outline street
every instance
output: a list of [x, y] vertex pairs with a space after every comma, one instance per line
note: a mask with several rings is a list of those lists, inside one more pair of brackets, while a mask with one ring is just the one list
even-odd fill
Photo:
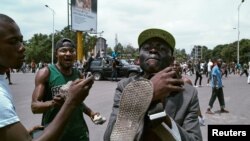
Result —
[[[250, 106], [250, 86], [247, 82], [247, 78], [244, 76], [233, 75], [229, 75], [228, 78], [223, 78], [225, 103], [226, 105], [226, 109], [231, 112], [227, 114], [221, 114], [215, 111], [220, 109], [219, 105], [218, 100], [215, 101], [213, 110], [217, 113], [213, 115], [209, 115], [205, 114], [211, 94], [211, 88], [206, 85], [207, 78], [203, 74], [202, 87], [195, 88], [198, 90], [198, 95], [202, 113], [205, 118], [206, 126], [201, 126], [203, 140], [207, 141], [207, 124], [250, 124], [250, 112], [248, 109]], [[107, 118], [107, 122], [102, 125], [96, 125], [85, 115], [84, 115], [88, 125], [90, 133], [90, 141], [102, 141], [104, 132], [106, 128], [109, 116], [110, 115], [113, 102], [113, 97], [117, 82], [107, 81], [95, 81], [90, 93], [85, 102], [90, 108], [96, 112], [100, 112], [104, 116]], [[31, 112], [31, 108], [30, 107], [32, 94], [34, 87], [34, 81], [35, 73], [11, 73], [11, 77], [13, 85], [10, 85], [13, 93], [14, 101], [16, 108], [18, 114], [22, 122], [25, 126], [27, 128], [40, 124], [41, 120], [41, 114], [35, 115]], [[191, 76], [187, 76], [192, 80], [193, 84], [195, 75]]]

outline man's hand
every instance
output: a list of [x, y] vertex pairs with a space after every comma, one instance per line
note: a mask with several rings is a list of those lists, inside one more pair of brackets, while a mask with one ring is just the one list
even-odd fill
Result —
[[95, 77], [91, 76], [85, 79], [80, 79], [73, 81], [69, 88], [68, 92], [69, 92], [65, 102], [67, 102], [77, 105], [81, 103], [82, 103], [83, 99], [84, 101], [87, 96], [88, 96], [90, 88], [91, 88], [93, 83], [94, 83], [94, 78]]
[[101, 114], [98, 112], [90, 112], [92, 113], [88, 116], [91, 118], [92, 122], [93, 120], [96, 115], [99, 116]]
[[93, 123], [100, 125], [106, 122], [106, 118], [102, 116], [101, 115], [98, 111], [97, 113], [93, 113], [93, 118], [91, 115], [91, 121], [92, 119]]
[[163, 70], [157, 73], [150, 79], [153, 84], [154, 92], [153, 100], [157, 100], [161, 99], [166, 96], [173, 92], [179, 92], [183, 90], [182, 85], [184, 85], [184, 81], [180, 78], [176, 78], [177, 75], [175, 69], [174, 71], [172, 67], [168, 67]]
[[53, 102], [53, 106], [57, 107], [61, 107], [63, 104], [65, 100], [65, 95], [59, 94], [53, 97], [53, 99], [52, 104]]
[[27, 130], [30, 135], [31, 135], [33, 131], [38, 130], [43, 130], [44, 128], [44, 126], [38, 125], [34, 126], [32, 128], [28, 129]]

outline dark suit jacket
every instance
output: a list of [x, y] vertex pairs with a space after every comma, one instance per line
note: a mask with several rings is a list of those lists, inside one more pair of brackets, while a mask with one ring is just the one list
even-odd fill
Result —
[[[198, 94], [197, 90], [192, 86], [188, 84], [186, 84], [182, 87], [184, 87], [184, 91], [179, 93], [173, 94], [170, 96], [165, 98], [165, 110], [168, 115], [175, 121], [178, 128], [182, 141], [202, 141], [202, 137], [197, 113], [199, 108], [199, 103], [197, 94]], [[123, 80], [119, 82], [115, 92], [114, 101], [112, 112], [109, 118], [109, 122], [107, 126], [107, 128], [104, 135], [104, 141], [109, 141], [112, 130], [115, 123], [116, 119], [119, 109], [120, 97], [121, 99], [122, 92], [126, 85], [132, 81], [136, 79], [138, 79], [138, 77], [131, 77], [133, 78], [128, 78]]]

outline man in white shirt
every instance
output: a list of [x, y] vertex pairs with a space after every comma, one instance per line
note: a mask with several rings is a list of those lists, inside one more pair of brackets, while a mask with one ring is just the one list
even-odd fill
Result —
[[210, 83], [211, 77], [211, 72], [213, 65], [213, 63], [210, 58], [209, 61], [207, 65], [207, 69], [208, 77], [207, 82], [207, 86], [210, 86], [209, 81]]

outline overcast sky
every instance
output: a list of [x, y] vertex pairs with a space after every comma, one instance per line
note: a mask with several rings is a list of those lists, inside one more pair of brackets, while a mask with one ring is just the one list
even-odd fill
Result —
[[[104, 31], [102, 37], [106, 39], [109, 47], [113, 47], [115, 44], [115, 36], [118, 35], [118, 41], [123, 45], [131, 44], [131, 45], [138, 48], [137, 40], [139, 33], [145, 29], [150, 28], [162, 28], [172, 33], [176, 40], [176, 48], [181, 49], [185, 49], [189, 54], [193, 45], [204, 45], [211, 49], [217, 45], [230, 43], [236, 41], [238, 37], [237, 27], [238, 21], [238, 7], [242, 0], [98, 0], [98, 21], [97, 26], [98, 32]], [[61, 30], [68, 25], [67, 12], [67, 0], [1, 0], [0, 9], [0, 13], [6, 14], [12, 17], [19, 25], [24, 36], [24, 40], [30, 39], [34, 34], [39, 33], [48, 34], [52, 33], [52, 12], [43, 5], [48, 4], [55, 12], [55, 30]], [[240, 39], [245, 38], [250, 38], [250, 0], [246, 0], [240, 7]]]

